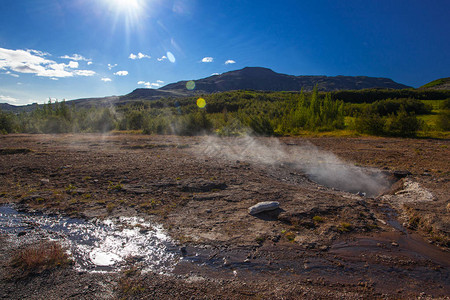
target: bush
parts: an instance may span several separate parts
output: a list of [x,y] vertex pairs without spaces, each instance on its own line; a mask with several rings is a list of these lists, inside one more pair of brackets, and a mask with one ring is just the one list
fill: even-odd
[[14,115],[9,113],[5,113],[0,110],[0,133],[2,133],[4,134],[13,132],[14,128]]
[[414,114],[410,114],[406,112],[404,108],[402,108],[397,115],[393,115],[393,114],[389,116],[386,128],[386,132],[391,135],[403,137],[411,137],[415,136],[417,131],[421,128],[421,124],[420,120],[418,120]]
[[20,270],[22,275],[26,276],[32,274],[38,274],[44,271],[53,269],[59,267],[63,267],[68,266],[71,262],[68,255],[59,243],[48,241],[43,241],[43,242],[29,246],[19,251],[15,252],[10,262],[11,266]]
[[380,135],[384,134],[384,132],[385,120],[378,115],[379,114],[373,114],[366,112],[366,113],[357,117],[355,121],[355,129],[357,132],[376,135]]
[[440,113],[439,112],[438,118],[436,122],[436,125],[439,130],[446,131],[450,131],[450,111],[444,111]]
[[188,114],[181,122],[181,127],[179,130],[179,134],[184,135],[195,135],[200,134],[207,133],[211,132],[213,127],[212,123],[208,117],[206,111],[202,110],[195,113]]
[[403,108],[408,113],[415,113],[416,115],[427,114],[431,113],[432,109],[432,105],[428,105],[423,102],[419,100],[413,99],[385,99],[387,100],[376,101],[370,106],[373,111],[381,116],[387,116],[390,114],[397,113]]

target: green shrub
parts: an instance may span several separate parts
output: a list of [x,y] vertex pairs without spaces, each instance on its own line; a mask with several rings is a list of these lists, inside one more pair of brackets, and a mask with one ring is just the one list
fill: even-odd
[[421,127],[421,123],[419,119],[417,119],[415,115],[407,113],[405,109],[401,108],[397,115],[393,114],[389,116],[386,126],[386,132],[390,135],[398,136],[403,137],[411,137],[415,136],[417,132]]
[[438,114],[438,117],[436,121],[436,125],[439,130],[446,131],[450,131],[450,112],[448,109],[447,111],[443,111]]
[[375,135],[382,135],[384,132],[385,122],[386,121],[377,114],[373,114],[366,112],[366,113],[357,117],[355,121],[355,129],[357,132]]

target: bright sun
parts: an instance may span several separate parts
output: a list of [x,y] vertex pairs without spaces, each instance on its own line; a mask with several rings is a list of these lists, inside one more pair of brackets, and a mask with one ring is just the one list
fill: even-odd
[[127,25],[131,27],[136,26],[140,23],[139,20],[145,15],[148,8],[147,5],[148,0],[104,0],[109,7],[110,11],[116,13],[117,20],[121,18],[118,17],[124,18]]
[[109,5],[111,10],[116,12],[117,14],[121,15],[125,15],[125,16],[128,20],[129,21],[134,21],[142,15],[146,9],[146,4],[147,0],[108,0],[107,2]]
[[111,1],[118,10],[126,11],[129,10],[129,11],[134,10],[141,8],[142,1],[136,0],[115,0]]

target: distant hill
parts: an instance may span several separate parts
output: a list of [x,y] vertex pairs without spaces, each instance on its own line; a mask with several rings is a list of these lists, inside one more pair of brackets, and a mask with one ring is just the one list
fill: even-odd
[[441,78],[430,82],[420,87],[419,89],[425,89],[444,90],[450,90],[450,77],[446,77],[448,78]]
[[[181,81],[167,85],[158,89],[151,89],[139,88],[126,95],[120,96],[114,96],[99,98],[90,98],[78,99],[67,101],[68,104],[81,107],[121,105],[140,100],[157,100],[163,98],[174,97],[174,98],[190,96],[197,94],[203,94],[236,90],[284,91],[299,91],[302,89],[306,91],[310,91],[317,85],[319,91],[359,90],[372,88],[389,89],[406,89],[411,87],[393,81],[387,78],[381,78],[362,76],[297,76],[278,73],[268,68],[256,67],[247,67],[242,69],[228,72],[218,75],[214,75],[206,78],[195,80],[195,88],[189,91],[186,87],[187,81]],[[0,104],[0,109],[4,111],[16,112],[33,110],[37,105],[19,106],[15,106],[7,104]]]
[[32,111],[38,107],[38,105],[37,103],[20,106],[11,105],[7,103],[0,103],[0,110],[6,112],[14,112],[12,113],[27,112]]
[[[274,91],[298,91],[303,88],[306,91],[311,91],[317,84],[319,91],[356,90],[371,88],[400,89],[411,88],[408,86],[397,83],[390,79],[386,78],[379,78],[363,76],[297,76],[277,73],[270,69],[259,67],[247,67],[242,69],[228,72],[218,75],[211,76],[203,79],[195,80],[195,90],[208,93],[236,90],[251,90]],[[169,84],[158,90],[186,90],[186,83],[189,81],[180,81],[180,82]]]

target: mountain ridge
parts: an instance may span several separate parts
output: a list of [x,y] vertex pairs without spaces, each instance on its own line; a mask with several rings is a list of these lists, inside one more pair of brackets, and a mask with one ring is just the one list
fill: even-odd
[[[409,86],[398,83],[389,78],[362,76],[346,76],[342,75],[336,76],[314,75],[302,75],[298,76],[278,73],[268,68],[258,67],[245,67],[245,68],[203,78],[194,81],[196,90],[208,93],[236,90],[244,90],[249,89],[267,91],[298,91],[303,88],[306,91],[312,90],[316,84],[319,91],[354,90],[369,88],[390,88],[397,89],[412,88]],[[186,89],[186,84],[189,80],[184,80],[161,87],[159,90],[175,90]]]
[[[341,90],[357,90],[374,88],[391,89],[406,89],[412,87],[395,82],[390,78],[362,76],[348,76],[340,75],[336,76],[316,75],[300,75],[300,76],[278,73],[268,68],[260,67],[246,67],[242,69],[230,71],[220,74],[194,80],[184,80],[168,84],[158,89],[138,88],[125,95],[75,99],[66,101],[79,107],[120,105],[137,100],[157,100],[162,98],[173,97],[175,98],[193,96],[199,94],[206,94],[237,90],[283,91],[311,91],[316,85],[319,91],[331,92]],[[29,105],[20,106],[6,105],[2,105],[1,108],[6,111],[21,111],[35,108],[35,106]],[[186,84],[190,81],[195,82],[195,88],[188,90]]]

